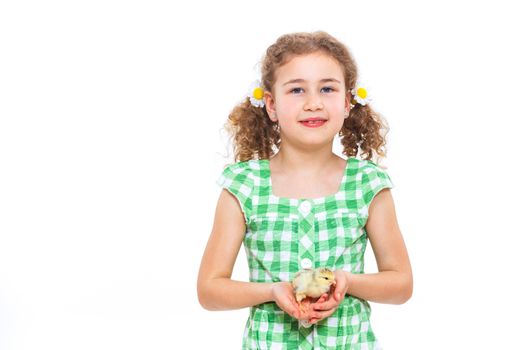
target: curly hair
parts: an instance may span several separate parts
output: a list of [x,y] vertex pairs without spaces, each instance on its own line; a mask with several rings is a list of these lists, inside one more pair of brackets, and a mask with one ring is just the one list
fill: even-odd
[[[262,60],[261,71],[261,82],[265,90],[271,91],[276,79],[275,74],[277,69],[297,56],[318,52],[322,52],[332,57],[339,62],[343,70],[345,87],[354,87],[357,81],[357,66],[352,56],[346,46],[330,35],[322,31],[317,31],[312,33],[294,33],[282,35],[275,43],[269,46]],[[233,146],[234,150],[235,161],[244,161],[254,159],[270,159],[279,149],[281,141],[278,123],[271,121],[265,108],[253,107],[248,98],[233,108],[229,115],[225,127],[234,142]],[[343,154],[348,157],[355,157],[360,151],[360,158],[369,160],[386,156],[385,139],[388,128],[386,121],[367,104],[363,106],[353,101],[354,107],[350,111],[350,115],[345,120],[339,134],[343,148]]]

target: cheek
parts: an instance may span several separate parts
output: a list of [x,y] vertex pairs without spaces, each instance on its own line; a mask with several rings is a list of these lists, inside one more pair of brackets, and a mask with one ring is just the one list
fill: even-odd
[[334,101],[334,103],[330,104],[329,108],[330,110],[330,114],[335,117],[336,117],[340,116],[341,118],[344,117],[345,111],[345,105],[344,100],[341,101],[337,100],[339,101]]
[[278,116],[282,116],[284,118],[294,117],[297,113],[297,112],[301,110],[301,105],[295,101],[291,99],[283,99],[282,98],[281,103],[276,104],[276,112]]

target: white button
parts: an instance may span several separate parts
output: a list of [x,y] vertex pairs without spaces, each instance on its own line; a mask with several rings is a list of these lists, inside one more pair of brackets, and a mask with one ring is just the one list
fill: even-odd
[[312,267],[312,262],[309,258],[305,258],[301,260],[301,267],[304,269],[311,269]]
[[311,203],[307,201],[304,201],[300,204],[299,209],[304,215],[306,215],[310,212],[311,208]]

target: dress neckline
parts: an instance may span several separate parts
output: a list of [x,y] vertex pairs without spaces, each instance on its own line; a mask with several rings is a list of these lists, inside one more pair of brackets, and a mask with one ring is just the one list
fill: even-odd
[[270,164],[269,159],[262,159],[261,161],[265,166],[266,171],[267,169],[268,175],[267,179],[268,189],[269,195],[275,199],[279,200],[288,201],[305,201],[324,202],[328,199],[333,198],[344,191],[345,185],[347,181],[348,174],[349,164],[352,158],[347,158],[346,162],[342,178],[341,178],[337,192],[329,195],[313,198],[299,198],[283,197],[275,195],[273,191]]

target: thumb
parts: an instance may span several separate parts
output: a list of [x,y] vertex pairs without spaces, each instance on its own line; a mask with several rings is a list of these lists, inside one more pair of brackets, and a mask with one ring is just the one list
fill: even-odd
[[340,301],[344,296],[345,290],[344,292],[344,287],[342,283],[338,284],[336,284],[334,291],[334,298],[338,301]]

